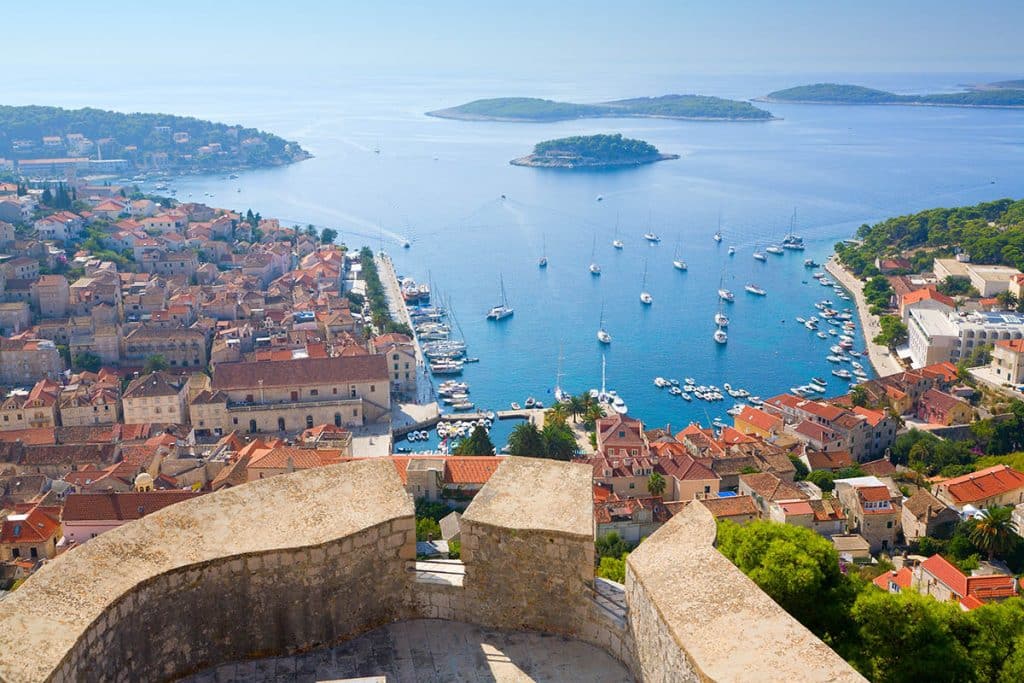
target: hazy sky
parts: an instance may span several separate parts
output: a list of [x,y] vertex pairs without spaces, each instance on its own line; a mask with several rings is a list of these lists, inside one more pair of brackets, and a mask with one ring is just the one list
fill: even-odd
[[856,72],[875,71],[996,72],[1024,74],[1024,0],[707,0],[623,1],[539,0],[424,0],[420,2],[375,2],[292,0],[50,0],[46,2],[4,2],[4,52],[22,72],[46,74],[55,65],[90,68],[120,65],[129,69],[163,69],[173,65],[192,72],[242,66],[274,71],[296,69],[322,71],[373,66],[387,71],[466,70],[529,74],[549,70],[598,69],[698,70],[702,72]]

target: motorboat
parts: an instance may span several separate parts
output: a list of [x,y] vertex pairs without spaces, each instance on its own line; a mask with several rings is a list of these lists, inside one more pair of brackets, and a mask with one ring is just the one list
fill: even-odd
[[733,416],[737,416],[742,412],[744,408],[744,404],[736,404],[725,412],[730,415]]
[[736,252],[736,248],[733,246],[729,246],[728,251],[728,255],[730,256],[734,256]]
[[499,321],[505,319],[514,315],[514,309],[509,305],[503,283],[503,278],[499,277],[500,287],[501,303],[491,308],[487,315],[487,320]]
[[819,377],[812,377],[810,382],[816,383],[823,386],[826,386],[827,384],[826,380]]
[[814,268],[819,267],[819,264],[812,259],[808,258],[803,261],[804,267],[809,268]]
[[687,271],[688,267],[687,263],[681,259],[677,258],[673,260],[673,267],[681,271]]
[[599,265],[595,262],[594,262],[589,265],[589,270],[592,275],[597,276],[601,275],[601,269]]
[[651,232],[646,232],[648,233],[644,233],[643,238],[652,244],[661,242],[660,238],[656,234]]
[[669,389],[669,393],[672,395],[679,395],[683,392],[680,388],[675,386],[671,386]]
[[616,249],[620,250],[624,248],[624,243],[620,240],[615,238],[612,242],[612,246]]
[[691,395],[684,391],[680,393],[680,397],[684,400],[687,401],[691,401],[692,399]]
[[762,288],[755,284],[749,283],[745,285],[745,290],[749,293],[754,294],[760,296],[766,296],[767,292]]
[[717,328],[713,334],[713,338],[716,343],[721,344],[725,344],[728,340],[728,336],[726,332],[721,328]]
[[720,229],[714,233],[713,238],[717,243],[721,243],[723,239],[723,237]]
[[848,380],[852,378],[851,374],[847,369],[841,368],[842,369],[832,370],[832,374],[837,377]]
[[659,376],[654,379],[654,385],[660,388],[671,387],[670,383],[665,379]]
[[520,404],[514,401],[510,403],[511,408],[514,410],[520,410],[521,408]]
[[818,333],[817,331],[817,337],[821,339],[826,339],[829,337],[823,332],[819,331]]

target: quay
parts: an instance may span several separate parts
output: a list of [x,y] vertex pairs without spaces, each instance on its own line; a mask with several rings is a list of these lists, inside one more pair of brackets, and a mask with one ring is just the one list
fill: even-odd
[[406,305],[392,260],[386,253],[378,252],[374,257],[385,293],[390,313],[393,319],[408,326],[412,333],[416,359],[417,387],[416,404],[427,405],[436,401],[433,382],[418,336],[415,331],[410,314]]
[[825,263],[825,269],[845,288],[853,294],[867,352],[872,365],[878,376],[885,376],[895,374],[905,370],[900,363],[885,346],[876,343],[872,340],[881,330],[876,317],[870,314],[868,305],[863,294],[863,283],[838,262],[837,256],[833,254]]
[[544,409],[522,409],[519,410],[479,411],[473,412],[444,414],[440,416],[440,420],[450,422],[475,421],[482,419],[486,419],[489,414],[493,412],[497,420],[532,420],[536,425],[538,418],[543,424],[543,419]]

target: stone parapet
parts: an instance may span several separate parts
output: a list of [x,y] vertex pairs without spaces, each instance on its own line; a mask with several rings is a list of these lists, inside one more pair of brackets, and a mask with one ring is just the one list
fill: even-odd
[[641,544],[627,559],[626,592],[629,625],[634,644],[634,675],[642,681],[801,681],[860,682],[865,681],[851,666],[773,601],[713,546],[717,530],[714,519],[705,507],[691,504]]

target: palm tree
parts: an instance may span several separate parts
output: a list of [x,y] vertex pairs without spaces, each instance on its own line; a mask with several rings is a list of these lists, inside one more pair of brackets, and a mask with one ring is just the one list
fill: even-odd
[[652,472],[647,481],[647,489],[652,496],[660,496],[664,493],[666,486],[666,481],[664,477],[657,472]]
[[1017,541],[1016,530],[1016,525],[1012,518],[1012,506],[998,506],[984,510],[979,518],[974,521],[968,533],[969,540],[979,549],[988,553],[989,560],[993,559],[997,554],[1001,554],[1012,548]]
[[587,403],[583,398],[588,395],[584,394],[579,396],[571,396],[568,403],[568,409],[570,414],[573,418],[574,423],[578,421],[579,416],[586,412],[587,407]]

